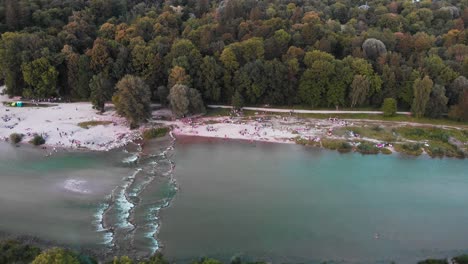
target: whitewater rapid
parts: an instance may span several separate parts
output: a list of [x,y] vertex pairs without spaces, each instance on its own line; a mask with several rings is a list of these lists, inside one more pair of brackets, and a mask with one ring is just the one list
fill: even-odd
[[[123,178],[121,185],[117,186],[112,192],[105,197],[103,202],[97,206],[93,224],[94,224],[96,232],[102,233],[102,243],[111,251],[116,251],[130,255],[135,252],[140,251],[149,252],[153,254],[160,249],[160,243],[157,237],[159,231],[160,223],[159,213],[161,209],[169,206],[177,187],[176,182],[173,175],[174,165],[172,158],[175,142],[175,138],[171,132],[169,132],[170,140],[165,148],[149,155],[144,156],[140,147],[136,153],[125,152],[130,155],[123,159],[121,163],[125,166],[135,167],[133,173]],[[161,184],[161,182],[167,182],[169,190],[165,196],[152,200],[150,195],[145,193],[145,190],[153,184]]]

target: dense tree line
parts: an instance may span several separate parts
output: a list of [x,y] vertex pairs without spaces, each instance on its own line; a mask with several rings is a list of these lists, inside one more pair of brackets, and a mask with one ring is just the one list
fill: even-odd
[[[41,250],[40,248],[11,240],[0,241],[0,263],[11,264],[9,263],[22,264],[30,263],[35,264],[96,264],[99,262],[88,255],[75,252],[61,248],[52,248],[45,250]],[[111,261],[103,262],[101,263],[112,264],[168,264],[173,263],[164,258],[161,253],[157,253],[149,258],[139,260],[135,260],[127,256],[115,257]],[[225,263],[234,264],[266,264],[267,262],[260,261],[252,262],[243,261],[240,257],[234,255],[229,262],[222,262],[218,260],[210,258],[202,258],[192,261],[193,264],[221,264]],[[423,261],[419,261],[418,264],[446,264],[448,259],[428,259]],[[461,264],[468,264],[468,255],[464,254],[453,258],[452,261]]]
[[[448,112],[453,119],[467,120],[468,104],[468,35],[465,29],[468,24],[468,0],[415,1],[401,0],[331,0],[327,1],[309,0],[198,0],[143,1],[129,0],[0,0],[0,71],[9,95],[21,95],[27,97],[65,96],[78,100],[91,100],[98,110],[121,89],[115,85],[128,75],[141,79],[149,90],[150,99],[175,106],[180,116],[204,109],[202,103],[245,104],[304,105],[310,107],[380,107],[386,97],[395,99],[399,108],[411,110],[418,116],[439,117]],[[146,96],[146,91],[126,91],[137,96]]]

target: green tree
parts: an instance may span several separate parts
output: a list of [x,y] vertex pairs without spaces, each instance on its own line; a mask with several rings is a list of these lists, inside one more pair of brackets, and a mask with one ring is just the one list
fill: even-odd
[[51,249],[43,252],[36,257],[32,262],[32,264],[65,264],[63,263],[72,264],[80,264],[75,254],[72,253],[63,249],[57,248],[53,248]]
[[456,120],[461,121],[468,121],[468,90],[465,90],[460,96],[459,100],[457,105],[452,106],[449,113],[449,117]]
[[[0,241],[0,263],[19,263],[17,264],[26,263],[31,263],[42,251],[38,248],[33,246],[25,245],[17,241],[10,240]],[[19,135],[21,139],[22,135]]]
[[197,89],[191,88],[188,90],[189,106],[189,113],[194,114],[202,114],[206,112],[206,111],[203,100],[201,94]]
[[224,98],[225,101],[232,97],[235,89],[234,84],[234,80],[235,72],[238,70],[239,66],[236,56],[231,48],[225,48],[221,54],[220,59],[224,67],[223,80],[223,88],[221,92],[221,98]]
[[370,86],[370,84],[366,76],[360,75],[355,75],[352,83],[351,86],[350,98],[351,102],[351,107],[353,107],[361,105],[365,102],[368,97],[369,90]]
[[188,86],[192,82],[190,77],[186,72],[184,68],[177,66],[175,66],[171,71],[169,76],[168,83],[168,87],[172,88],[175,85],[180,84]]
[[3,79],[5,80],[5,84],[7,88],[7,93],[11,96],[18,95],[22,95],[23,85],[23,77],[21,69],[22,58],[21,57],[23,39],[24,35],[20,33],[12,32],[3,33],[0,39],[0,66],[2,74]]
[[200,69],[201,71],[202,86],[204,90],[203,97],[210,101],[215,102],[219,100],[221,96],[221,88],[220,81],[222,74],[222,68],[218,64],[214,58],[210,56],[206,56],[203,60],[203,62]]
[[332,86],[337,85],[335,81],[336,70],[334,57],[326,52],[318,51],[313,51],[311,52],[307,52],[304,59],[304,62],[308,68],[302,75],[299,86],[299,96],[303,102],[313,107],[324,105],[323,103],[324,95],[326,95],[328,90],[332,89]]
[[413,112],[415,116],[419,118],[423,116],[426,110],[427,103],[428,103],[433,85],[433,81],[428,77],[430,76],[426,76],[422,79],[417,79],[414,83],[413,87],[414,93],[414,98],[412,106],[412,112]]
[[107,79],[103,73],[98,74],[93,76],[90,81],[89,85],[91,92],[90,98],[94,109],[95,108],[103,113],[105,109],[105,105],[106,101],[110,100],[112,95],[112,86],[111,82]]
[[170,90],[170,92],[168,98],[173,114],[177,117],[182,117],[186,116],[189,112],[189,106],[190,102],[188,96],[188,92],[189,88],[185,85],[179,84],[175,84]]
[[161,253],[156,253],[155,255],[151,257],[147,260],[142,262],[139,263],[141,264],[169,264],[169,262],[165,259]]
[[385,64],[383,68],[382,79],[383,87],[382,91],[385,98],[397,98],[397,94],[398,90],[397,89],[398,85],[396,79],[395,70],[390,67],[390,66],[386,65]]
[[449,99],[449,105],[453,105],[457,104],[461,94],[466,90],[468,90],[468,79],[464,76],[459,76],[454,80],[450,86],[448,86],[447,92],[447,96]]
[[232,100],[232,105],[236,110],[241,109],[244,105],[244,100],[240,92],[238,91],[236,91],[233,96],[231,102]]
[[116,84],[116,92],[112,98],[112,100],[116,108],[118,114],[126,118],[130,123],[130,127],[133,128],[138,127],[140,123],[145,122],[151,117],[151,91],[145,82],[139,77],[131,75],[126,75]]
[[79,98],[77,91],[79,79],[79,63],[80,55],[74,52],[73,51],[71,46],[67,45],[65,45],[61,51],[64,56],[65,56],[65,60],[67,69],[67,80],[68,90],[70,90],[73,97],[78,98]]
[[168,101],[167,98],[169,94],[169,90],[164,86],[159,86],[157,89],[157,97],[162,106],[166,106],[168,105]]
[[89,67],[90,61],[89,57],[85,55],[81,55],[79,58],[78,65],[78,78],[76,86],[76,91],[75,89],[74,94],[76,94],[76,98],[81,99],[88,99],[90,96],[91,91],[90,88],[90,80],[91,80],[93,76],[92,72]]
[[92,70],[96,73],[107,71],[108,72],[109,71],[109,67],[113,64],[112,58],[110,57],[110,53],[109,49],[105,40],[100,38],[97,38],[94,42],[92,49],[89,49],[86,53],[90,58],[90,65]]
[[448,109],[447,105],[448,101],[448,99],[445,94],[445,88],[442,86],[437,84],[433,86],[427,106],[425,111],[425,115],[429,117],[436,118],[440,118],[445,114],[447,113]]
[[168,97],[173,114],[178,117],[184,117],[189,114],[193,114],[204,113],[205,109],[201,95],[199,91],[195,89],[187,87],[186,85],[176,84],[171,88],[170,93]]
[[127,256],[121,256],[120,258],[118,257],[114,257],[113,262],[112,260],[112,264],[132,264],[134,263],[132,259],[131,259]]
[[365,56],[370,59],[375,60],[379,57],[387,52],[387,50],[385,44],[381,41],[377,39],[373,38],[370,38],[365,41],[364,42],[362,46]]
[[56,94],[57,87],[56,87],[58,75],[58,72],[48,59],[43,57],[35,60],[30,63],[24,63],[22,66],[23,77],[25,81],[29,86],[28,90],[30,91],[24,95],[28,97],[32,95],[38,97],[48,97]]
[[397,107],[397,103],[395,99],[393,98],[385,98],[382,106],[383,116],[387,117],[391,117],[396,115]]

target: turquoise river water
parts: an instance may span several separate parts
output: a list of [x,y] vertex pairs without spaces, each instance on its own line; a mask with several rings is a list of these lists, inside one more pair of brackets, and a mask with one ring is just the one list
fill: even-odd
[[159,249],[170,259],[182,263],[203,256],[215,257],[226,260],[235,255],[250,259],[272,261],[276,263],[320,263],[324,261],[335,263],[410,263],[429,257],[448,257],[468,252],[468,161],[453,159],[410,158],[396,155],[363,156],[359,154],[343,154],[294,145],[276,144],[250,144],[245,142],[180,139],[175,142],[175,149],[170,140],[161,140],[150,143],[142,152],[138,149],[105,153],[60,153],[46,158],[43,152],[25,146],[18,148],[5,144],[0,145],[0,232],[11,234],[33,236],[61,245],[69,245],[76,248],[99,250],[100,255],[125,254],[135,256],[145,256]]

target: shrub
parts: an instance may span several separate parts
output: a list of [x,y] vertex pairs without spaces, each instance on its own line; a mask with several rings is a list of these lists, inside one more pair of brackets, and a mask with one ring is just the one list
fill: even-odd
[[21,134],[16,133],[12,133],[9,137],[11,142],[14,144],[16,144],[22,141],[23,135]]
[[169,129],[168,127],[161,127],[157,128],[154,128],[148,129],[143,132],[143,137],[145,140],[149,140],[154,138],[163,137],[168,133]]
[[468,255],[466,254],[464,255],[458,256],[454,258],[455,262],[459,264],[468,264]]
[[342,153],[346,153],[351,151],[352,149],[352,145],[350,143],[346,142],[342,142],[340,147],[338,149],[339,152]]
[[418,156],[422,154],[422,149],[420,144],[406,143],[405,144],[401,144],[395,145],[395,150],[409,155]]
[[390,149],[386,148],[382,148],[381,151],[382,154],[389,155],[393,153]]
[[424,148],[428,154],[432,157],[445,157],[443,156],[452,157],[456,157],[463,158],[465,154],[461,151],[457,149],[457,147],[452,145],[448,143],[443,143],[435,141],[431,141],[430,143],[429,141],[429,146]]
[[32,144],[36,146],[42,145],[45,144],[45,140],[41,135],[37,135],[37,133],[30,142]]
[[90,127],[102,125],[108,125],[113,123],[110,121],[84,121],[86,122],[82,122],[78,123],[78,126],[85,129],[89,129]]
[[391,98],[385,98],[382,106],[383,116],[387,117],[391,117],[396,115],[397,107],[397,103],[395,99]]
[[326,139],[322,140],[322,146],[327,149],[336,150],[340,149],[342,147],[343,143],[347,143],[346,142],[338,140],[324,140]]
[[418,264],[447,264],[447,261],[444,259],[426,259],[428,260],[420,261],[419,260]]
[[379,148],[376,147],[373,143],[367,142],[360,142],[362,143],[358,145],[357,150],[359,152],[362,154],[378,154],[379,152]]
[[0,263],[29,263],[35,259],[42,251],[38,248],[33,246],[25,245],[17,241],[9,240],[0,242]]

